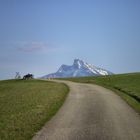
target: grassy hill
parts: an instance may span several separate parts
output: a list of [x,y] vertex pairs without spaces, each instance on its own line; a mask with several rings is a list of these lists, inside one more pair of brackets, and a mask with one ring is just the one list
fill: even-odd
[[128,74],[123,74],[107,76],[95,77],[88,77],[74,78],[64,79],[66,80],[70,80],[76,82],[87,83],[91,83],[100,85],[113,90],[117,93],[124,99],[133,107],[138,111],[140,112],[140,73],[132,73]]
[[41,128],[45,123],[47,121],[53,116],[63,103],[69,90],[67,86],[63,84],[57,83],[38,80],[7,80],[5,81],[0,81],[0,140],[27,140],[32,138],[32,137],[35,133],[36,132],[41,129]]

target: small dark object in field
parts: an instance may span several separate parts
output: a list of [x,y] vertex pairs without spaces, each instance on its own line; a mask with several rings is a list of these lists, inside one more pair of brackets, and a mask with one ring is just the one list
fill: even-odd
[[33,74],[28,74],[23,76],[23,80],[33,79],[34,75],[33,77]]
[[15,80],[16,79],[21,79],[20,73],[18,72],[16,72]]

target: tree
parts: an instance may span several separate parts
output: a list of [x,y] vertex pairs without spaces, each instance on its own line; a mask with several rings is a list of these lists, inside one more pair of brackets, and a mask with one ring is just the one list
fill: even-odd
[[34,77],[34,75],[32,74],[28,74],[23,76],[23,80],[33,79]]

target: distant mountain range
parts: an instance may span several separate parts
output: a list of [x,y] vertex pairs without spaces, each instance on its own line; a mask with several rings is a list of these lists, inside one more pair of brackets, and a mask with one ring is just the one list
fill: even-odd
[[97,67],[87,63],[82,60],[78,59],[74,59],[73,65],[70,66],[66,65],[61,65],[61,66],[56,73],[52,73],[44,76],[40,78],[45,78],[43,79],[50,78],[59,78],[74,77],[79,77],[92,76],[96,76],[109,75],[113,74],[113,73],[107,70],[100,68]]

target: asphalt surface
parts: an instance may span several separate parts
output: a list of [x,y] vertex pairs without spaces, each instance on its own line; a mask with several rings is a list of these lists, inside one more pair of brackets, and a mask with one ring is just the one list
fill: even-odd
[[[77,83],[66,81],[62,81],[70,87],[70,92],[64,104],[57,113],[33,138],[33,140],[140,140],[140,115],[133,110],[130,106],[117,95],[111,91],[102,87],[95,85]],[[61,80],[56,82],[62,82]]]

